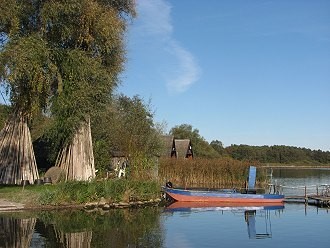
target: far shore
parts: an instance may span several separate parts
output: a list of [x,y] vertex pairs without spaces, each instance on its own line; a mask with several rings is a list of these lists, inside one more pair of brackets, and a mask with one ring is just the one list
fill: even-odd
[[329,164],[325,165],[306,165],[288,164],[282,164],[284,165],[278,164],[265,164],[267,165],[263,165],[260,167],[269,168],[286,168],[303,169],[330,169],[330,165]]

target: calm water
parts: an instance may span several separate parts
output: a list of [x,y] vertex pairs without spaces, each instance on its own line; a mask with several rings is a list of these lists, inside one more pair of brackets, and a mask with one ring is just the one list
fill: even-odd
[[276,183],[283,186],[283,193],[288,196],[291,195],[304,195],[305,187],[306,185],[307,194],[312,194],[317,192],[317,187],[318,185],[321,192],[322,187],[319,185],[326,185],[326,184],[330,185],[330,169],[326,168],[322,169],[314,169],[306,168],[302,169],[290,168],[278,168],[272,170],[273,179],[272,177],[272,183]]
[[[77,211],[10,213],[0,213],[0,247],[152,247],[295,247],[300,248],[321,247],[330,247],[330,210],[302,204],[285,203],[284,207],[277,206],[273,209],[269,208],[251,207],[247,208],[239,207],[232,208],[216,206],[205,208],[168,209],[156,208],[114,210],[104,213]],[[287,185],[299,185],[303,182],[310,185],[321,184],[330,184],[330,170],[304,171],[294,170],[273,170],[273,178]]]

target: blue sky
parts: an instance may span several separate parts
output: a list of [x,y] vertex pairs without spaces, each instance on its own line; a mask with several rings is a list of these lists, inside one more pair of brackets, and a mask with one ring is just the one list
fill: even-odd
[[127,34],[127,59],[126,70],[122,76],[122,83],[118,91],[129,96],[138,95],[147,101],[151,100],[151,105],[155,113],[155,121],[167,124],[167,131],[176,125],[189,124],[199,130],[200,135],[208,141],[219,140],[226,146],[233,144],[264,145],[285,145],[325,150],[330,150],[330,1],[326,0],[136,0],[138,7],[138,17],[132,21]]
[[118,91],[130,96],[138,95],[147,101],[151,99],[151,105],[155,112],[155,121],[167,123],[167,131],[176,125],[189,124],[199,130],[200,135],[208,141],[219,140],[226,146],[233,144],[264,145],[285,145],[325,150],[330,150],[330,1],[324,0],[211,0],[204,1],[191,0],[137,0],[139,17],[132,22],[127,37],[127,68],[122,77],[122,84]]

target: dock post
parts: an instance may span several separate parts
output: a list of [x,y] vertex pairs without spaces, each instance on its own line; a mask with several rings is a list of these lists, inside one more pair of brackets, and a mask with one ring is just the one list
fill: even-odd
[[319,195],[318,190],[318,185],[316,185],[316,195],[318,196]]
[[308,202],[307,193],[307,187],[305,185],[305,204],[309,203]]

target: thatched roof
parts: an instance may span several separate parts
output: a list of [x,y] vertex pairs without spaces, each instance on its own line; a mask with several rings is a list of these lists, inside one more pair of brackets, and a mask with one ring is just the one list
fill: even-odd
[[162,144],[161,157],[171,157],[182,158],[193,157],[193,153],[190,139],[174,139],[174,136],[169,135],[165,135],[161,137],[162,141]]
[[174,136],[169,135],[165,135],[161,137],[162,147],[160,154],[161,157],[171,157],[171,153],[173,148],[175,148],[174,143]]
[[190,156],[193,156],[192,147],[191,148],[191,143],[190,139],[175,139],[174,142],[175,142],[175,146],[177,157],[178,158],[186,158]]

